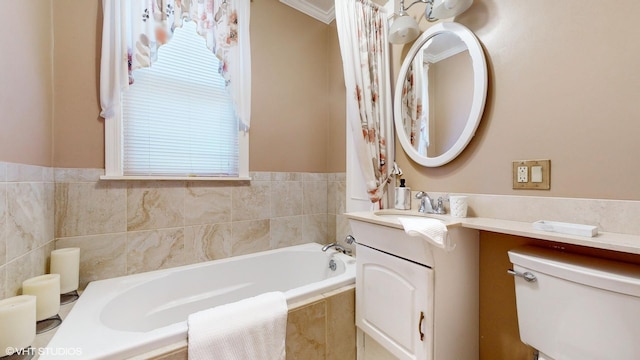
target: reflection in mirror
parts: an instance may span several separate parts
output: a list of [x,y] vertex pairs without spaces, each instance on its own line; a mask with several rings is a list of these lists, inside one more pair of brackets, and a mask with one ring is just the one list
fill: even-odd
[[396,88],[395,120],[398,136],[407,154],[423,166],[439,166],[450,161],[458,155],[467,144],[475,131],[483,110],[486,93],[486,66],[483,53],[474,35],[465,27],[456,23],[434,25],[414,43],[402,67]]
[[471,60],[467,47],[457,35],[449,33],[442,33],[429,39],[416,54],[408,69],[403,88],[402,108],[404,131],[409,138],[412,146],[422,156],[438,156],[450,149],[461,134],[469,114],[473,90],[473,78]]

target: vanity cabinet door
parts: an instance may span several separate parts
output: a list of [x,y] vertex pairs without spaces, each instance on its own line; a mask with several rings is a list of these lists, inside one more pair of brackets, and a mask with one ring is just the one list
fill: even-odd
[[356,325],[367,334],[399,359],[410,359],[431,360],[433,355],[433,270],[428,267],[363,246],[358,246],[357,251],[356,300]]

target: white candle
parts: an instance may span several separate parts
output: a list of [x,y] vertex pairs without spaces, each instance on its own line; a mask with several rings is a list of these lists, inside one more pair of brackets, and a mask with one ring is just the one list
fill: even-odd
[[36,335],[36,297],[29,295],[22,295],[8,298],[0,301],[0,356],[4,356],[7,349],[21,349],[26,348],[32,344]]
[[36,320],[41,321],[58,314],[60,307],[60,274],[47,274],[24,280],[22,286],[24,295],[32,295],[36,296]]
[[79,283],[79,272],[80,248],[61,248],[63,249],[58,249],[51,252],[51,257],[50,274],[60,274],[60,293],[65,294],[78,289]]

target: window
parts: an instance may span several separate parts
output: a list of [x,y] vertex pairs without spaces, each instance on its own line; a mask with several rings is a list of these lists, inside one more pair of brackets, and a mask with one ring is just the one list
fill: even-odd
[[131,176],[238,176],[238,124],[230,96],[225,88],[225,81],[218,72],[220,62],[212,52],[207,49],[204,39],[196,33],[195,23],[188,22],[176,30],[171,41],[158,49],[157,60],[152,67],[138,69],[133,71],[134,82],[122,96],[123,140],[123,174]]
[[104,18],[100,81],[101,114],[105,119],[105,179],[248,179],[248,137],[251,98],[250,93],[249,0],[222,1],[218,0],[202,0],[198,2],[118,0],[103,0]]

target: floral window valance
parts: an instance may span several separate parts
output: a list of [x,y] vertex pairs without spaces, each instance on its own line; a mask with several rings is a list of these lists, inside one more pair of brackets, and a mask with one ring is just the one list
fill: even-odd
[[112,117],[119,107],[120,92],[135,82],[133,71],[140,68],[151,67],[157,59],[157,52],[160,47],[170,41],[176,28],[180,28],[186,20],[196,22],[198,34],[206,40],[206,46],[220,59],[220,69],[217,69],[223,77],[234,104],[241,129],[248,132],[250,117],[250,92],[251,71],[249,29],[250,0],[103,0],[104,17],[101,71],[101,93],[102,117]]

